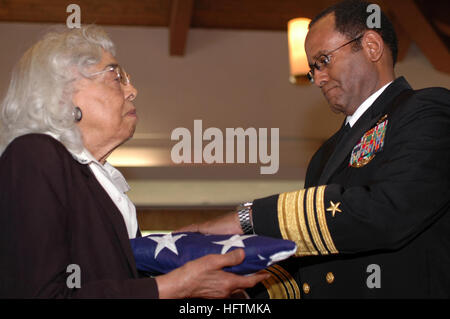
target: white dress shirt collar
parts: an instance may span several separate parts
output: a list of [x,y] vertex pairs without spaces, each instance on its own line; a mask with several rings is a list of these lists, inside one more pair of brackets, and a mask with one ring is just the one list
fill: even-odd
[[71,153],[75,160],[82,164],[89,165],[94,164],[104,172],[111,180],[114,184],[121,192],[125,193],[129,191],[130,187],[123,176],[119,171],[106,161],[103,165],[95,159],[91,153],[86,149],[84,148],[81,153],[75,153],[71,152]]
[[354,113],[355,114],[347,116],[346,120],[346,124],[348,123],[352,128],[354,124],[355,124],[360,117],[364,114],[366,110],[368,110],[373,103],[382,93],[392,82],[392,81],[382,87],[366,99],[357,109]]

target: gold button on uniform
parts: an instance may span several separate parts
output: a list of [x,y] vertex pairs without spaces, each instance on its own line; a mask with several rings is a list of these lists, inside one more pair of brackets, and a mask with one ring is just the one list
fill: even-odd
[[328,272],[326,275],[326,280],[328,284],[329,284],[333,283],[335,278],[333,273],[332,272]]
[[303,292],[306,294],[308,294],[310,292],[310,288],[309,284],[305,283],[304,283],[302,287],[303,288]]

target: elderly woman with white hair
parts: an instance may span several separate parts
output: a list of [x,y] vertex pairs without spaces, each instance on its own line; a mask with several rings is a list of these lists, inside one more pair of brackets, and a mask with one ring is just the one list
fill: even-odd
[[[209,255],[190,262],[172,272],[152,278],[139,278],[129,240],[140,235],[134,206],[126,194],[129,188],[123,176],[105,160],[113,150],[133,136],[137,122],[137,114],[133,101],[138,94],[128,75],[115,59],[115,46],[100,27],[91,26],[66,31],[49,33],[26,52],[14,70],[9,88],[1,106],[0,165],[0,298],[56,297],[183,298],[189,297],[202,298],[227,297],[235,290],[251,287],[267,275],[241,276],[222,271],[223,267],[239,264],[245,258],[242,249],[223,255]],[[73,287],[67,284],[71,265],[78,265],[81,277],[80,285]]]

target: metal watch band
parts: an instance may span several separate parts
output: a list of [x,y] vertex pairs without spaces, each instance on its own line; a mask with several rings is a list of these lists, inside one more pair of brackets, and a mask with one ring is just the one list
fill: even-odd
[[241,204],[238,208],[238,216],[241,228],[244,234],[252,234],[254,233],[252,224],[250,218],[250,210],[252,206],[252,202],[246,202],[248,203]]

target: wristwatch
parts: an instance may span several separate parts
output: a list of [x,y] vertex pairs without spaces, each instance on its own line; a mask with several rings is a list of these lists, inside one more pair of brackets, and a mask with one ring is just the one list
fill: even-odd
[[250,210],[252,207],[253,202],[247,202],[238,206],[237,210],[238,214],[238,216],[241,228],[244,234],[254,234],[254,232],[251,218],[250,217]]

